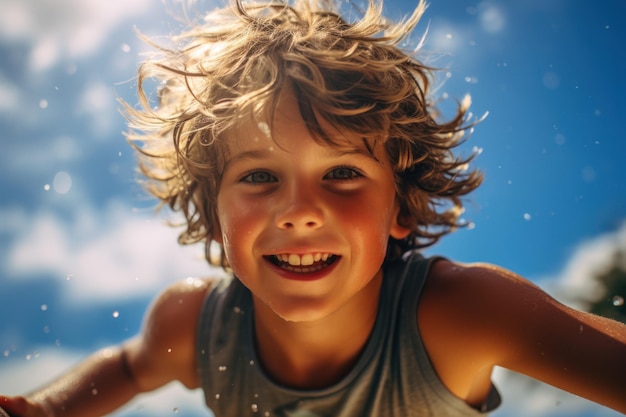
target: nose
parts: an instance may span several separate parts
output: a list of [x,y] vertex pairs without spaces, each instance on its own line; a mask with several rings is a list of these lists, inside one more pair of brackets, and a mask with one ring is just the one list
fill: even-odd
[[275,225],[281,229],[288,230],[313,230],[321,227],[324,223],[324,212],[319,195],[312,187],[305,184],[294,181],[284,188],[279,201],[276,202],[275,211]]

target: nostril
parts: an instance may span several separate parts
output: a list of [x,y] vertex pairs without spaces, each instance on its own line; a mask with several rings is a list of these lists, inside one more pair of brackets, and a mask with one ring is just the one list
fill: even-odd
[[277,207],[274,219],[276,226],[283,229],[314,229],[320,227],[324,222],[324,216],[322,210],[315,205],[301,202],[292,204],[287,207]]

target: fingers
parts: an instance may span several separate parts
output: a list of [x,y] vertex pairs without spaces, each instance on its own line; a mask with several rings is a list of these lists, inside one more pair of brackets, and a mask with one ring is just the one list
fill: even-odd
[[12,417],[11,415],[5,407],[7,407],[10,405],[11,399],[10,397],[2,396],[0,396],[0,417]]
[[20,396],[12,396],[12,397],[0,395],[0,417],[27,417],[34,414],[27,412],[33,408],[25,398]]

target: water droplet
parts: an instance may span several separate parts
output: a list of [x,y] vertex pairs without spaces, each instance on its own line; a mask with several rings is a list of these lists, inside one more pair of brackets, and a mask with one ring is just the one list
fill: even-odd
[[55,176],[53,180],[53,186],[55,191],[59,194],[65,194],[69,192],[72,186],[72,178],[68,173],[64,171],[59,171]]
[[250,360],[249,364],[251,365],[249,366],[254,366],[255,363],[254,360]]
[[31,360],[32,356],[31,354],[27,354],[25,357],[25,358],[27,361]]
[[220,394],[215,394],[215,399],[218,400],[220,399]]
[[[121,46],[121,50],[126,53],[130,52],[131,48],[127,43],[123,43]],[[177,408],[176,411],[177,413]]]
[[40,306],[41,310],[42,311],[47,311],[48,307],[46,304],[44,304]]
[[49,191],[51,187],[50,186],[49,184],[45,184],[43,188],[44,188],[45,191]]
[[219,372],[225,372],[227,370],[227,366],[222,366],[224,365],[218,367]]
[[558,145],[562,145],[566,143],[566,137],[561,133],[557,133],[554,138],[555,143]]
[[239,314],[243,313],[242,312],[241,308],[237,306],[236,305],[233,309],[234,313]]
[[95,388],[94,387],[91,391],[91,394],[95,396],[96,395],[98,395],[98,390]]
[[624,305],[624,299],[623,297],[619,295],[615,295],[612,299],[612,305],[616,307],[619,307]]
[[270,415],[270,414],[267,410],[264,414],[265,417],[269,417]]
[[41,99],[39,103],[39,107],[42,109],[46,109],[48,106],[48,101],[45,99]]
[[66,280],[68,281],[72,279],[73,275],[74,274],[67,274],[66,276]]
[[6,357],[8,357],[10,355],[10,351],[8,350],[4,350],[3,352],[3,356]]
[[256,404],[251,404],[251,408],[252,412],[258,412],[258,405]]
[[271,131],[267,123],[263,122],[259,122],[258,125],[259,130],[267,137],[271,137]]
[[530,221],[532,217],[529,213],[524,213],[523,218],[525,219],[523,220]]
[[113,319],[114,318],[118,318],[119,317],[119,313],[118,311],[114,311],[112,314]]

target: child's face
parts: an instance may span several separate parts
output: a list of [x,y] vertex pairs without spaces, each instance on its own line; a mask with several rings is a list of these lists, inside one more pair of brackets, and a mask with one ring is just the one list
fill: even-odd
[[355,148],[353,152],[343,152],[328,146],[316,143],[309,133],[300,115],[295,97],[290,93],[284,93],[278,107],[272,133],[274,140],[267,135],[267,126],[250,124],[230,134],[227,160],[217,200],[217,213],[220,230],[216,240],[222,243],[225,255],[235,274],[253,293],[256,305],[260,302],[284,319],[291,321],[311,321],[327,317],[347,303],[358,301],[362,289],[380,274],[389,236],[401,239],[410,232],[397,224],[398,208],[395,197],[394,176],[384,149],[375,149],[375,157],[369,154],[358,138],[352,138]]

